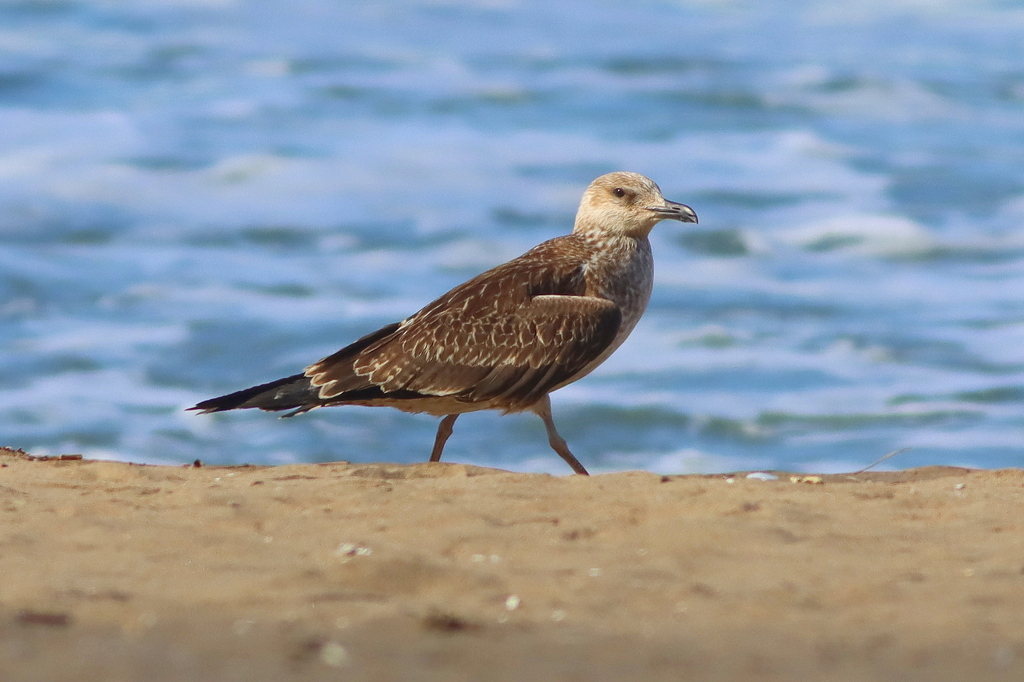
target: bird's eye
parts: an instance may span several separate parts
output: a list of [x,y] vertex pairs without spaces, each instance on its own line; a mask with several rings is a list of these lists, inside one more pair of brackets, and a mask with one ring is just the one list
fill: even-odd
[[626,192],[623,188],[619,187],[617,187],[612,192],[615,197],[621,198],[625,196]]

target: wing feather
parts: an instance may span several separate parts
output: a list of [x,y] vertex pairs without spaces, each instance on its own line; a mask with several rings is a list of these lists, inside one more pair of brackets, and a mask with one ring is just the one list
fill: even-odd
[[345,400],[344,391],[377,385],[385,394],[402,391],[428,396],[452,396],[468,402],[497,400],[511,407],[529,405],[591,364],[615,341],[622,315],[613,301],[586,294],[586,251],[571,235],[546,242],[526,254],[460,285],[352,354],[340,352],[309,367],[306,372],[324,400]]

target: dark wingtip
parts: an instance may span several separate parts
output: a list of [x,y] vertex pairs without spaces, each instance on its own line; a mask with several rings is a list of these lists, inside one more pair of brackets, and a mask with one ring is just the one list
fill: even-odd
[[229,404],[224,400],[233,396],[227,395],[211,399],[206,400],[186,409],[185,411],[193,411],[199,414],[206,414],[234,409],[240,407],[242,403],[233,401],[234,404]]
[[214,404],[217,398],[204,401],[201,402],[192,407],[186,408],[185,411],[195,411],[200,414],[206,414],[231,408],[226,408],[218,407]]
[[307,377],[299,374],[203,401],[186,410],[205,414],[236,409],[258,408],[268,411],[276,411],[300,408],[315,398],[315,390],[310,385]]

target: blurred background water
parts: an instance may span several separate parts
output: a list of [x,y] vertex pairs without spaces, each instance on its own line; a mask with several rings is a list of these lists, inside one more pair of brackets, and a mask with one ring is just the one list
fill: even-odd
[[[181,411],[198,400],[290,374],[368,331],[407,315],[460,281],[569,229],[580,194],[590,179],[610,170],[634,170],[655,178],[667,197],[693,205],[702,219],[696,228],[663,222],[653,236],[658,272],[651,308],[629,341],[594,375],[553,395],[555,420],[579,458],[593,471],[639,468],[668,472],[774,468],[823,471],[854,470],[896,448],[914,448],[888,465],[1024,465],[1024,5],[943,0],[718,2],[437,0],[371,2],[200,0],[0,0],[0,445],[150,462],[421,461],[428,455],[437,421],[386,409],[335,408],[284,421],[256,411],[199,416]],[[480,413],[460,418],[445,458],[514,469],[566,473],[535,416]]]

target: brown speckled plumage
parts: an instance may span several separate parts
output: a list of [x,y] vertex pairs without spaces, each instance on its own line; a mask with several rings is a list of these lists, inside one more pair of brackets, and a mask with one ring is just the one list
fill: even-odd
[[645,310],[653,283],[653,260],[647,235],[662,218],[696,223],[692,208],[664,200],[656,184],[641,175],[619,172],[597,178],[584,194],[572,234],[546,241],[525,254],[459,285],[402,322],[386,326],[306,368],[304,373],[199,403],[190,409],[211,412],[242,408],[291,411],[296,414],[320,407],[349,404],[390,406],[408,412],[424,412],[443,417],[430,461],[438,460],[458,414],[485,409],[536,412],[545,422],[551,446],[579,473],[586,473],[559,436],[551,420],[548,393],[588,374],[624,341]]

